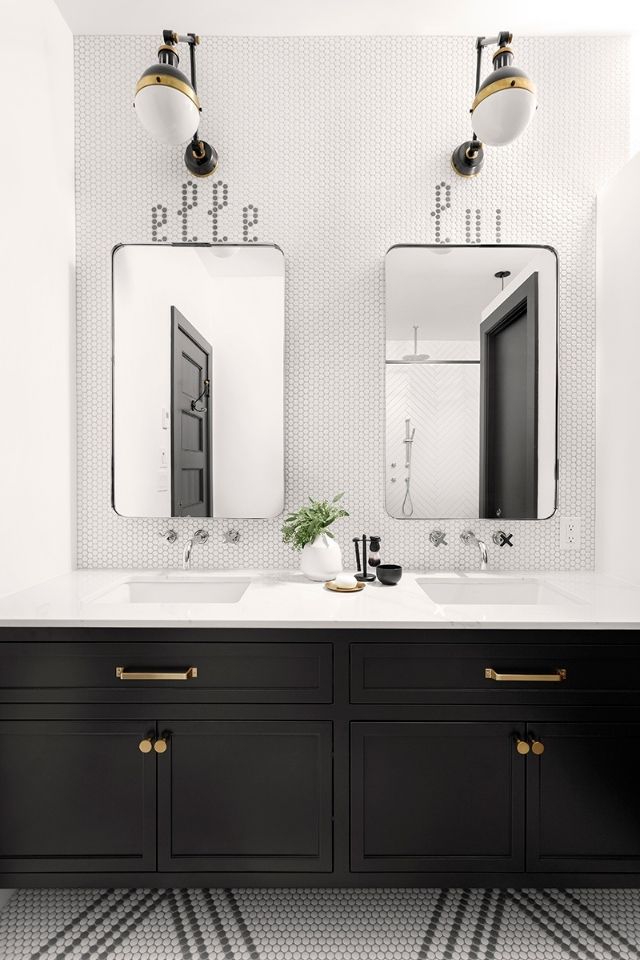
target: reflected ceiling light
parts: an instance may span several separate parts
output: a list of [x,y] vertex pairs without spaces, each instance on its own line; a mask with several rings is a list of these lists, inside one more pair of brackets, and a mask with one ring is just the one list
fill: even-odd
[[[189,141],[185,153],[185,164],[192,175],[199,177],[207,177],[217,168],[218,156],[215,150],[198,135],[201,108],[196,88],[195,49],[201,39],[195,34],[180,35],[170,30],[163,30],[163,42],[158,51],[158,62],[144,71],[136,86],[134,105],[138,119],[147,132],[156,140],[164,144],[176,145]],[[189,44],[191,80],[178,69],[179,59],[175,46],[178,42]]]
[[[463,177],[476,176],[482,168],[484,160],[483,144],[498,146],[509,144],[524,132],[537,109],[537,96],[535,86],[523,70],[513,65],[513,53],[509,45],[512,40],[512,33],[503,30],[497,37],[478,37],[476,41],[477,58],[476,79],[476,93],[471,109],[473,130],[472,139],[465,142],[455,149],[451,159],[454,170]],[[498,49],[493,56],[493,70],[480,84],[482,49],[491,44],[498,44]]]
[[501,282],[501,292],[504,288],[505,279],[511,275],[511,271],[507,270],[500,270],[494,274],[495,278],[499,279]]

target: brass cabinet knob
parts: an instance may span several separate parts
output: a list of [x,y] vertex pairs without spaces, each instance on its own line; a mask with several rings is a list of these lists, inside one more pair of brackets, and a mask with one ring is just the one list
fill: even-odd
[[144,754],[150,753],[152,750],[154,745],[152,739],[147,737],[141,740],[138,745],[139,750]]
[[531,748],[529,743],[525,740],[516,737],[516,748],[518,753],[523,756],[528,754]]
[[540,756],[544,753],[545,749],[544,743],[538,740],[533,739],[531,742],[531,750],[534,755]]
[[157,754],[163,754],[167,751],[168,747],[168,743],[166,738],[162,737],[153,742],[153,748]]

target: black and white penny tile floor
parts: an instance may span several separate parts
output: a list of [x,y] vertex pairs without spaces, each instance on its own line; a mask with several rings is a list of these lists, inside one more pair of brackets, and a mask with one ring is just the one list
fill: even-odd
[[187,889],[153,890],[43,890],[19,890],[0,913],[0,957],[4,960],[96,960],[103,957],[130,960],[371,960],[596,960],[640,960],[640,890],[554,890],[536,891],[367,889],[321,890],[282,889],[214,890]]

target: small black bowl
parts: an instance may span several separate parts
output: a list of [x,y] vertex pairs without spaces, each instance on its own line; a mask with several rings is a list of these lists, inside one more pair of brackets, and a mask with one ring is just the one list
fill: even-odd
[[402,574],[402,568],[400,565],[392,564],[380,564],[376,569],[376,574],[379,581],[385,585],[395,585],[400,581]]

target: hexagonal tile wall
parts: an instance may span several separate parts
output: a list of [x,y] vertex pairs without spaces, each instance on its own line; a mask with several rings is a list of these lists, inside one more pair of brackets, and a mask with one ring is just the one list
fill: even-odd
[[[286,509],[295,508],[310,495],[324,497],[343,489],[351,519],[336,526],[336,535],[349,559],[352,536],[366,530],[381,537],[385,557],[416,569],[468,568],[469,554],[458,538],[465,521],[397,520],[385,511],[383,431],[384,253],[394,243],[543,243],[557,247],[560,269],[559,310],[559,513],[549,521],[510,523],[515,549],[491,551],[494,569],[590,569],[594,562],[595,298],[595,193],[627,156],[628,51],[624,37],[518,37],[517,56],[540,88],[540,108],[531,126],[515,144],[489,152],[482,175],[469,183],[453,174],[450,153],[467,133],[473,69],[472,37],[367,37],[203,38],[198,65],[203,134],[219,150],[220,166],[212,178],[195,184],[184,169],[181,149],[156,145],[137,124],[131,105],[135,80],[155,55],[159,37],[76,37],[78,520],[78,563],[85,567],[179,566],[181,552],[158,539],[162,521],[120,518],[111,510],[111,291],[110,254],[114,244],[130,242],[276,242],[284,251],[287,265],[286,432]],[[281,519],[233,522],[242,535],[238,545],[222,542],[228,521],[204,521],[211,537],[194,562],[203,567],[293,567],[297,556],[281,543]],[[569,554],[559,549],[559,514],[582,517],[582,548]],[[448,547],[434,548],[427,537],[435,526],[448,530]],[[495,525],[478,520],[475,532],[489,541]],[[191,520],[174,521],[181,536],[194,528]]]

